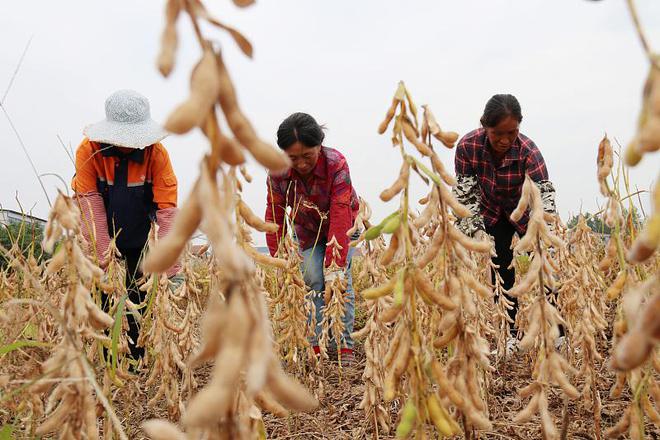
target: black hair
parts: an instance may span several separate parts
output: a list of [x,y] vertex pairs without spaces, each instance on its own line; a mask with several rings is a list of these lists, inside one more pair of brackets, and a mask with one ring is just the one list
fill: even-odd
[[324,127],[319,125],[311,115],[301,112],[297,112],[286,118],[280,125],[277,132],[277,144],[283,150],[287,149],[297,142],[299,142],[307,147],[315,147],[321,145],[324,139],[325,135],[323,131]]
[[510,94],[496,94],[490,98],[486,104],[483,114],[480,120],[483,127],[491,128],[495,126],[508,116],[512,117],[520,123],[523,119],[520,105],[516,97]]

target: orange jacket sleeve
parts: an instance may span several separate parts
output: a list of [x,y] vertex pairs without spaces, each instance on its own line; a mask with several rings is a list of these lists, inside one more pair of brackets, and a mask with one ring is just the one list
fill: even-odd
[[177,207],[177,191],[178,183],[166,149],[159,143],[154,145],[152,155],[152,178],[154,203],[156,203],[159,209],[173,208]]
[[96,168],[94,157],[94,150],[90,141],[86,137],[81,143],[76,151],[75,172],[72,182],[72,188],[77,194],[81,195],[94,192],[97,192],[97,183],[98,171]]

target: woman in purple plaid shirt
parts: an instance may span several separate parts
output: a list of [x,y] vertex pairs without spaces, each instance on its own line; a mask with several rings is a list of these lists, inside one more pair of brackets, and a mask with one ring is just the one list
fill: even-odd
[[[513,255],[510,247],[514,233],[522,235],[526,232],[528,218],[527,214],[518,222],[510,221],[510,215],[517,206],[526,174],[537,184],[541,192],[545,211],[555,214],[555,190],[549,179],[545,162],[538,148],[532,140],[518,131],[522,116],[520,104],[514,96],[509,94],[499,94],[493,96],[487,103],[480,121],[482,127],[467,134],[459,142],[456,150],[455,165],[457,184],[453,189],[457,199],[472,211],[474,217],[461,219],[457,226],[465,233],[471,236],[487,234],[493,237],[497,255],[492,261],[499,266],[498,272],[503,281],[503,288],[509,290],[515,282],[515,271],[509,268]],[[509,312],[510,318],[515,321],[518,306],[516,298],[507,296],[515,305]]]

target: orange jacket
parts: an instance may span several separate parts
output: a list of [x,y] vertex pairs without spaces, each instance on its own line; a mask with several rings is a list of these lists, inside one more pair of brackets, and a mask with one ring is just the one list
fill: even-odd
[[[144,158],[142,163],[130,162],[128,168],[128,186],[137,186],[151,183],[153,190],[153,202],[157,205],[158,209],[173,208],[177,206],[177,181],[167,151],[160,142],[144,149]],[[81,195],[91,192],[100,192],[99,182],[104,182],[111,185],[114,183],[114,174],[119,158],[114,156],[104,156],[101,152],[101,145],[85,138],[80,145],[76,153],[76,173],[72,180],[72,188],[77,194]]]
[[142,149],[126,149],[94,142],[84,139],[76,152],[76,172],[72,181],[72,187],[79,197],[88,201],[80,204],[82,215],[92,217],[96,233],[82,231],[85,236],[94,236],[98,246],[102,248],[109,237],[117,235],[117,245],[118,249],[141,249],[145,244],[152,221],[158,221],[159,225],[167,230],[173,217],[177,202],[177,182],[166,150],[160,143],[148,146]]

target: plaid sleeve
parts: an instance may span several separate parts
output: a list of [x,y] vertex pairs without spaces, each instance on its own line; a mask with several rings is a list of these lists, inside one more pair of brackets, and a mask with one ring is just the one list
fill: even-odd
[[536,146],[532,146],[526,160],[525,166],[526,172],[532,180],[536,182],[549,179],[548,173],[544,159],[540,151]]
[[[344,160],[343,163],[334,175],[330,196],[329,224],[327,238],[329,241],[334,236],[341,247],[339,261],[335,261],[339,267],[345,267],[348,250],[349,238],[346,233],[352,226],[353,221],[351,204],[353,192],[353,188],[347,163]],[[326,247],[325,267],[329,267],[334,259],[331,247]]]
[[473,163],[468,150],[468,146],[462,140],[456,148],[455,163],[455,175],[469,175],[471,176],[476,174]]
[[539,189],[542,197],[544,210],[547,212],[556,213],[555,194],[555,189],[552,183],[549,179],[547,168],[543,157],[539,149],[534,144],[532,146],[526,160],[526,172],[535,183]]
[[286,207],[286,201],[285,197],[280,191],[279,184],[278,186],[269,175],[267,178],[267,203],[265,215],[265,221],[278,224],[279,228],[277,233],[267,233],[266,236],[267,245],[272,256],[276,255],[279,245],[279,239],[283,236],[284,230],[284,219]]

